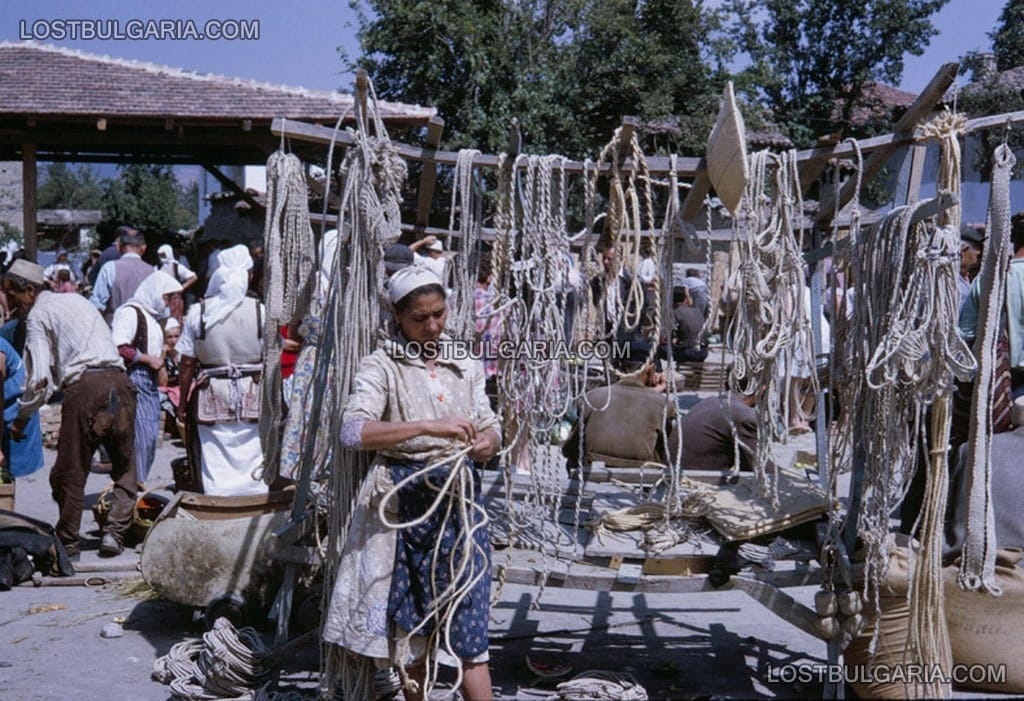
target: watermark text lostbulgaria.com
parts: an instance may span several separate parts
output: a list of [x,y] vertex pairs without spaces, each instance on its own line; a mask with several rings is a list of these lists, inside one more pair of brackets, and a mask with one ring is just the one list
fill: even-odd
[[920,685],[925,684],[949,684],[996,685],[1005,684],[1007,680],[1007,670],[1005,664],[976,664],[972,665],[956,664],[947,669],[939,665],[905,664],[889,665],[877,664],[872,666],[854,665],[799,665],[767,666],[767,680],[774,683],[867,683]]
[[254,41],[260,39],[260,21],[256,19],[211,19],[200,22],[190,19],[86,19],[55,19],[19,20],[19,39],[26,40],[148,40],[173,41],[196,40],[229,40]]

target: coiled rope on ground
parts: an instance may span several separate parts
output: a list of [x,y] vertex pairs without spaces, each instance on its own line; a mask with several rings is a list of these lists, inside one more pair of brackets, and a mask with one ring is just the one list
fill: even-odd
[[567,681],[559,683],[556,687],[556,692],[547,697],[548,701],[647,701],[649,697],[644,687],[639,684],[633,676],[627,673],[599,670],[585,671]]
[[168,654],[155,661],[152,675],[155,680],[170,686],[174,701],[200,701],[208,699],[251,699],[256,689],[266,682],[273,670],[274,662],[270,651],[264,644],[258,632],[251,628],[236,629],[226,618],[218,618],[211,630],[204,634],[202,641],[187,641],[174,645]]

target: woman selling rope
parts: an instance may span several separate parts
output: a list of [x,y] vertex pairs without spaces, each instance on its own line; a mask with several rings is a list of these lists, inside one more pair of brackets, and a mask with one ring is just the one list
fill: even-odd
[[[366,506],[367,484],[379,484],[378,508],[360,510],[364,521],[378,518],[392,531],[384,532],[378,519],[372,527],[363,522],[350,528],[323,637],[350,650],[377,658],[388,656],[402,671],[408,701],[420,701],[430,689],[439,663],[457,667],[461,673],[462,692],[467,701],[492,699],[487,644],[487,631],[490,588],[488,531],[477,468],[500,449],[499,423],[486,398],[482,364],[476,359],[448,352],[454,341],[442,333],[448,316],[444,287],[434,272],[416,264],[393,274],[387,286],[397,328],[391,339],[362,361],[342,420],[342,444],[349,449],[378,451],[377,466],[365,483],[359,504]],[[367,534],[375,528],[377,545],[382,534],[393,538],[393,562],[375,556]],[[386,560],[373,573],[354,576],[353,572],[373,566],[376,559]],[[366,594],[376,586],[378,599]],[[352,524],[361,519],[358,508]],[[364,558],[360,566],[352,558]]]

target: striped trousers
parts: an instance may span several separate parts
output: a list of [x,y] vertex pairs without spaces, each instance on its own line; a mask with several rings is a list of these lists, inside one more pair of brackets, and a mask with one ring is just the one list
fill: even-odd
[[161,418],[160,397],[156,380],[156,372],[144,365],[133,365],[128,372],[129,378],[138,390],[135,420],[135,450],[137,479],[140,484],[145,482],[154,460],[159,435]]

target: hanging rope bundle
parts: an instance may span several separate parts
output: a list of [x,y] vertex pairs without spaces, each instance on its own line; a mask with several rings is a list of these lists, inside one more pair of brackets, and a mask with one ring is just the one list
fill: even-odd
[[[476,329],[475,322],[475,306],[476,272],[479,262],[477,255],[481,230],[482,206],[482,193],[474,185],[473,158],[481,153],[473,148],[459,151],[453,175],[449,230],[459,232],[459,251],[453,262],[453,289],[449,301],[449,315],[446,327],[447,332],[455,338],[465,340],[474,338]],[[458,224],[457,230],[455,224],[457,218]]]
[[315,245],[310,224],[305,174],[301,161],[293,154],[277,151],[269,157],[266,165],[267,175],[267,216],[264,229],[265,255],[266,264],[265,293],[268,319],[275,324],[287,324],[301,319],[310,295],[315,269]]
[[[963,377],[974,368],[973,358],[958,333],[959,293],[960,209],[957,205],[939,213],[936,228],[927,254],[931,263],[925,267],[925,277],[918,299],[929,300],[935,305],[925,312],[930,316],[931,326],[924,329],[925,345],[935,364],[925,373],[941,380],[932,389],[930,426],[926,492],[918,519],[921,547],[914,563],[909,594],[911,605],[909,651],[910,658],[930,666],[938,664],[943,669],[950,669],[952,654],[946,622],[941,568],[948,485],[949,442],[954,375]],[[952,193],[959,197],[961,177],[960,139],[966,119],[948,112],[924,126],[924,134],[939,140],[941,154],[937,188],[940,193]],[[942,693],[941,686],[931,684],[924,694]]]
[[264,456],[263,479],[269,483],[277,477],[280,445],[279,438],[283,422],[280,374],[281,335],[277,327],[301,320],[311,295],[316,270],[313,233],[310,225],[305,175],[301,161],[295,155],[279,150],[269,156],[266,167],[267,181],[267,214],[264,229],[265,255],[265,285],[266,315],[263,332],[263,366],[261,388],[260,434]]
[[[803,260],[801,254],[803,232],[794,230],[794,223],[802,213],[796,155],[793,151],[779,156],[763,151],[750,155],[750,170],[739,224],[744,234],[740,243],[740,273],[737,286],[738,304],[729,330],[733,343],[734,362],[731,375],[735,387],[746,386],[746,392],[757,393],[757,413],[762,417],[755,454],[754,473],[762,490],[777,505],[777,487],[769,475],[773,441],[782,439],[789,424],[787,397],[794,368],[798,363],[808,366],[813,390],[817,390],[814,356],[811,345],[810,314],[804,294]],[[738,447],[734,469],[738,470]]]
[[[857,303],[850,324],[861,340],[844,349],[853,368],[852,382],[835,387],[839,406],[856,408],[852,431],[858,438],[855,458],[863,461],[862,497],[857,529],[865,550],[865,598],[873,602],[877,621],[880,617],[879,595],[888,564],[887,536],[890,515],[906,494],[925,433],[923,422],[926,408],[939,397],[950,396],[954,378],[969,375],[974,361],[956,331],[959,232],[947,226],[933,229],[916,215],[925,202],[896,209],[872,228],[858,247],[861,253],[853,265]],[[918,606],[909,653],[918,664],[945,664],[948,660],[948,643],[944,626],[933,623],[938,609],[941,613],[941,586],[925,581],[939,562],[925,555],[915,578],[922,590],[911,590],[912,609]],[[942,472],[932,484],[925,508],[923,536],[929,539],[928,548],[941,547],[941,523],[948,418],[941,402],[934,408],[932,430],[938,432],[937,443],[931,449],[932,472]],[[925,687],[934,695],[940,688]]]
[[979,274],[981,291],[978,334],[974,349],[979,363],[972,401],[967,460],[968,508],[966,534],[958,580],[960,587],[969,590],[984,590],[995,595],[1002,593],[995,577],[995,563],[996,549],[994,515],[992,510],[990,457],[992,434],[991,420],[995,366],[995,348],[999,332],[999,320],[1006,294],[1006,262],[1010,247],[1010,177],[1017,158],[1004,143],[995,149],[988,218],[989,243],[984,250]]
[[[512,476],[518,469],[529,470],[530,488],[524,501],[509,501],[506,517],[511,541],[522,544],[518,537],[530,523],[556,522],[564,488],[557,476],[560,467],[549,449],[551,431],[565,415],[580,389],[565,332],[571,259],[566,221],[568,182],[564,157],[519,155],[511,165],[504,155],[499,169],[495,243],[493,251],[494,288],[493,309],[484,310],[484,315],[499,314],[501,342],[512,351],[498,357],[499,406],[505,421],[504,478],[507,494],[512,492]],[[576,544],[567,534],[559,539],[558,547],[575,548]],[[539,550],[545,577],[548,570],[548,556],[543,548]]]
[[[315,419],[327,418],[311,424],[332,437],[340,436],[340,421],[360,361],[375,349],[381,324],[382,251],[400,235],[400,189],[408,171],[384,128],[375,91],[370,83],[370,114],[356,110],[356,129],[349,132],[355,145],[347,152],[339,170],[340,185],[339,228],[341,234],[325,305],[321,342],[314,369],[314,383],[334,390],[324,396],[331,406],[317,406]],[[347,450],[336,444],[331,452],[327,543],[325,557],[322,611],[329,608],[338,562],[362,480],[369,470],[371,456],[367,453]],[[369,698],[374,672],[372,661],[333,645],[325,645],[322,684],[329,694],[337,687],[345,698]],[[305,440],[304,455],[312,459],[315,449],[315,434]]]

